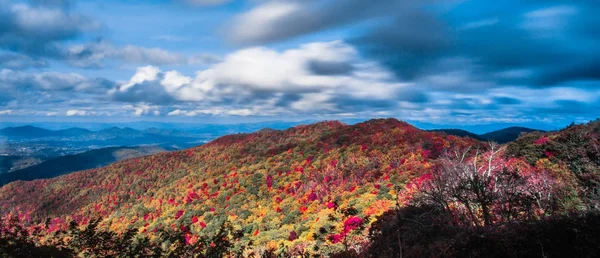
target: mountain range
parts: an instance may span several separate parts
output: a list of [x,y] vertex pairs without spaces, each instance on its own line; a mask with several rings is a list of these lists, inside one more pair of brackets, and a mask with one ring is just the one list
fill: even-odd
[[[23,126],[19,127],[10,127],[0,130],[0,134],[11,139],[16,139],[30,141],[48,141],[52,139],[62,139],[68,141],[88,143],[93,142],[100,146],[122,143],[137,144],[154,144],[166,141],[182,140],[188,142],[194,134],[173,129],[166,129],[150,128],[143,130],[128,128],[111,127],[97,131],[93,131],[81,128],[72,128],[57,130],[49,130],[32,126]],[[125,147],[110,147],[48,159],[42,159],[38,157],[20,156],[0,156],[0,174],[8,172],[19,172],[9,175],[0,176],[0,185],[17,180],[30,180],[47,178],[71,172],[104,166],[123,158],[108,159],[112,152],[127,148]],[[495,141],[501,143],[506,143],[514,140],[523,133],[537,131],[533,129],[519,127],[511,127],[479,135],[460,129],[438,129],[429,131],[464,137],[468,137],[482,141]],[[144,155],[146,146],[127,149],[141,152],[138,156]],[[264,128],[256,132],[270,132],[276,129]],[[161,151],[167,150],[159,147],[154,147],[149,150],[159,149]],[[173,147],[166,145],[163,147],[173,149]],[[66,162],[70,165],[59,165]],[[38,164],[45,160],[44,164]],[[30,169],[26,168],[37,165]]]
[[[256,132],[224,136],[198,147],[123,160],[106,166],[41,180],[12,182],[0,188],[0,215],[16,215],[23,225],[38,226],[48,236],[70,232],[71,222],[81,225],[93,224],[102,230],[119,234],[132,230],[167,251],[188,248],[221,248],[232,255],[270,252],[285,256],[305,255],[327,256],[357,248],[367,250],[373,237],[370,225],[377,223],[391,223],[385,215],[397,208],[409,205],[420,195],[420,185],[434,179],[431,175],[444,166],[444,158],[448,150],[484,149],[487,144],[472,137],[461,137],[445,132],[424,131],[396,119],[377,119],[351,125],[330,121],[298,126],[284,130],[261,130]],[[489,164],[506,168],[501,170],[524,180],[535,174],[532,187],[552,187],[556,213],[580,212],[597,206],[600,200],[589,194],[600,183],[600,142],[600,121],[552,132],[538,132],[524,133],[516,140],[502,146],[495,153],[500,157]],[[52,245],[53,237],[37,238],[38,245]],[[420,242],[428,248],[440,248],[440,242]],[[444,240],[442,247],[452,246],[451,240]],[[478,214],[470,214],[476,223]],[[417,231],[412,238],[425,233]],[[541,216],[538,210],[532,217]]]
[[127,127],[121,128],[115,126],[97,131],[93,131],[81,128],[72,128],[57,130],[50,130],[28,125],[27,126],[13,127],[8,127],[0,130],[0,135],[10,139],[28,140],[37,139],[59,138],[62,140],[77,140],[81,141],[102,140],[106,140],[119,138],[123,139],[146,138],[150,137],[163,138],[167,136],[170,137],[194,137],[195,135],[191,133],[186,133],[175,130],[162,130],[155,128],[151,128],[144,130],[138,130]]
[[51,159],[67,155],[79,154],[90,150],[109,147],[128,146],[160,146],[167,149],[180,149],[199,145],[209,140],[212,136],[202,135],[174,130],[165,130],[154,128],[150,128],[143,130],[128,128],[111,127],[96,131],[79,128],[71,128],[56,130],[49,130],[32,126],[21,126],[19,127],[9,127],[0,130],[0,174],[24,168]]
[[[76,140],[99,140],[122,139],[157,137],[181,137],[185,138],[196,137],[200,134],[222,135],[234,133],[245,133],[267,129],[278,130],[290,128],[294,123],[289,123],[281,122],[279,123],[269,123],[270,127],[267,127],[262,124],[216,125],[203,125],[192,128],[188,128],[184,131],[173,129],[160,129],[155,127],[151,127],[143,130],[139,130],[128,127],[121,128],[115,126],[95,131],[75,127],[66,129],[54,130],[49,130],[29,125],[17,127],[8,127],[0,130],[0,136],[11,138],[22,139],[59,138],[64,138]],[[514,126],[481,134],[477,134],[461,129],[433,129],[429,131],[441,132],[462,137],[469,137],[480,140],[484,140],[495,141],[499,143],[505,143],[517,139],[521,133],[528,132],[539,131],[544,132],[541,130]]]

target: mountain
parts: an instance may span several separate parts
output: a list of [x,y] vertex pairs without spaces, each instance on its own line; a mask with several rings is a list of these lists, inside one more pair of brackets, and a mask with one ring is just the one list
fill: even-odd
[[164,148],[152,146],[147,147],[111,147],[93,150],[78,154],[72,155],[68,155],[48,160],[26,168],[14,171],[10,173],[0,174],[0,186],[4,185],[13,181],[20,180],[29,180],[49,178],[77,171],[102,167],[117,161],[132,158],[153,154],[166,151]]
[[92,133],[92,131],[86,129],[80,128],[67,128],[69,129],[64,129],[56,131],[55,131],[54,135],[59,136],[67,136],[65,137],[72,136],[76,136],[87,135]]
[[509,127],[500,130],[494,131],[479,135],[465,130],[459,129],[434,129],[428,131],[437,132],[441,132],[449,135],[453,135],[461,137],[468,137],[482,141],[493,141],[502,144],[510,142],[516,140],[521,134],[526,133],[539,131],[540,132],[544,131],[529,128],[521,127]]
[[[352,257],[399,257],[400,252],[405,257],[538,257],[542,246],[545,257],[600,257],[600,249],[595,241],[571,241],[571,239],[600,239],[600,119],[586,124],[573,125],[558,131],[525,133],[499,150],[500,158],[494,161],[492,167],[503,166],[507,173],[497,173],[492,180],[494,187],[494,195],[487,195],[479,190],[486,188],[470,188],[478,191],[472,196],[487,196],[483,201],[487,204],[497,202],[497,208],[509,206],[505,212],[517,211],[507,219],[504,212],[492,212],[491,217],[497,219],[475,227],[472,222],[460,226],[460,221],[470,217],[480,224],[483,208],[477,209],[478,213],[470,216],[463,213],[466,206],[460,204],[460,200],[473,201],[462,193],[471,191],[455,179],[466,178],[465,183],[477,178],[463,177],[471,164],[467,162],[455,167],[450,165],[437,172],[430,184],[435,186],[421,191],[426,200],[421,199],[412,204],[384,214],[372,226],[373,238],[361,255]],[[511,178],[530,182],[518,186],[516,192]],[[451,176],[460,167],[456,177],[442,177],[445,170]],[[517,175],[504,180],[496,180],[507,175]],[[534,217],[514,219],[520,214]],[[527,210],[530,205],[538,206],[532,212]],[[450,163],[441,160],[442,167]],[[428,198],[438,200],[426,202]],[[529,169],[522,164],[530,164]],[[510,196],[507,200],[502,196]]]
[[0,134],[1,136],[10,137],[18,137],[35,138],[50,137],[54,135],[54,132],[49,130],[32,126],[21,126],[19,127],[8,127],[0,130]]
[[189,137],[193,137],[195,135],[193,134],[173,129],[161,129],[153,127],[142,130],[144,133],[149,134],[167,136]]
[[[542,243],[549,252],[554,243],[561,243],[565,225],[586,220],[560,221],[561,228],[545,230],[553,221],[544,219],[557,214],[585,213],[600,207],[600,198],[593,194],[600,181],[600,121],[552,132],[535,132],[523,134],[517,140],[484,154],[485,143],[471,138],[421,130],[395,119],[376,119],[352,125],[331,121],[298,126],[285,130],[265,130],[254,133],[228,135],[194,148],[119,161],[105,167],[72,173],[49,179],[13,182],[0,188],[0,215],[15,215],[21,224],[41,231],[42,237],[34,237],[39,245],[73,237],[60,232],[74,232],[71,222],[104,232],[100,235],[124,236],[139,233],[147,245],[157,247],[175,256],[188,256],[198,251],[228,250],[233,255],[327,256],[359,249],[375,251],[370,257],[389,251],[394,258],[396,245],[415,258],[427,253],[464,257],[461,253],[477,249],[480,253],[468,253],[467,257],[480,257],[482,253],[527,250],[527,254],[539,254],[539,248],[514,250],[523,238],[526,243]],[[471,203],[466,209],[455,196],[479,199],[461,184],[439,179],[440,171],[446,169],[455,177],[448,180],[477,180],[478,177],[463,177],[464,168],[487,165],[495,169],[490,179],[502,186],[501,194],[487,195],[480,202],[494,201],[493,209],[478,208],[478,203]],[[450,163],[444,153],[449,150],[464,150],[469,148],[474,153],[463,163]],[[457,187],[461,191],[422,192],[425,181],[445,187]],[[592,236],[600,224],[592,219],[584,236]],[[491,152],[499,157],[488,162],[470,162],[491,157]],[[394,214],[397,206],[402,210],[402,217]],[[434,201],[421,202],[424,195]],[[581,246],[598,246],[592,241]],[[532,224],[537,217],[542,224]],[[401,242],[397,241],[398,234],[402,234]],[[512,238],[502,237],[502,231]]]
[[191,138],[196,137],[196,135],[175,130],[162,130],[154,128],[143,130],[138,130],[127,127],[121,128],[116,126],[96,131],[92,131],[81,128],[72,128],[57,130],[49,130],[32,126],[24,126],[20,127],[10,127],[0,130],[0,136],[7,137],[10,141],[12,137],[20,140],[25,139],[48,140],[86,141],[101,140],[124,139],[151,138],[158,138],[162,140],[169,138]]
[[[175,230],[189,235],[189,241],[211,237],[227,221],[239,237],[232,248],[258,248],[262,246],[284,244],[290,248],[308,248],[316,254],[326,254],[343,250],[344,244],[334,239],[345,229],[345,224],[366,223],[396,206],[396,197],[408,201],[413,193],[403,191],[398,196],[395,189],[404,189],[408,183],[422,181],[433,168],[434,162],[447,146],[463,147],[482,144],[473,139],[420,130],[406,123],[393,119],[378,119],[352,125],[347,125],[334,121],[298,126],[285,130],[267,130],[255,133],[224,136],[199,147],[121,161],[102,168],[73,173],[50,179],[11,183],[0,189],[0,208],[0,214],[23,212],[32,220],[52,218],[50,228],[54,229],[65,228],[71,219],[84,224],[97,217],[103,218],[102,225],[108,229],[120,232],[129,227],[137,228],[145,235],[157,238],[162,230]],[[367,230],[356,231],[354,242],[367,242]]]
[[484,138],[479,135],[475,134],[465,130],[459,129],[434,129],[428,131],[437,132],[441,132],[446,134],[451,135],[462,137],[468,137],[479,140],[485,140]]
[[509,127],[507,128],[490,132],[480,135],[480,137],[486,140],[490,140],[495,141],[502,144],[510,142],[518,138],[521,134],[526,133],[538,131],[542,131],[529,128],[521,127]]
[[214,137],[213,135],[202,135],[190,133],[186,133],[175,130],[163,130],[157,129],[139,130],[127,127],[123,128],[117,127],[106,128],[98,131],[92,131],[81,128],[71,128],[56,130],[48,130],[31,126],[24,126],[22,127],[11,127],[3,129],[0,135],[0,155],[5,156],[19,156],[29,158],[34,158],[46,160],[52,158],[84,152],[89,150],[107,147],[122,146],[144,146],[153,145],[162,146],[169,149],[180,149],[199,145]]
[[32,166],[40,163],[44,160],[42,160],[38,158],[31,157],[15,156],[0,156],[0,174],[8,173],[17,170]]

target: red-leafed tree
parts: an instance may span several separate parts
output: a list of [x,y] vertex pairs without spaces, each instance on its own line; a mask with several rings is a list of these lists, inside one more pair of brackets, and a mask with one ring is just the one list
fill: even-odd
[[519,218],[526,219],[540,216],[546,213],[551,207],[553,199],[553,188],[556,184],[551,176],[542,171],[537,171],[524,162],[514,159],[505,160],[499,152],[504,151],[494,143],[490,143],[487,151],[483,152],[477,149],[470,148],[449,152],[441,158],[438,167],[427,182],[422,183],[421,198],[416,199],[431,204],[435,204],[452,213],[458,223],[464,223],[477,226],[490,225]]

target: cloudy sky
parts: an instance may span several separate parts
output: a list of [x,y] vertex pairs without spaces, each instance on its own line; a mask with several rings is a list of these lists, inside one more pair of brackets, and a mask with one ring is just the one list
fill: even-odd
[[67,121],[192,121],[201,122],[395,117],[406,120],[443,124],[527,123],[561,124],[595,119],[600,113],[600,8],[596,0],[495,1],[323,0],[100,0],[96,1],[42,0],[0,0],[0,121],[48,120]]

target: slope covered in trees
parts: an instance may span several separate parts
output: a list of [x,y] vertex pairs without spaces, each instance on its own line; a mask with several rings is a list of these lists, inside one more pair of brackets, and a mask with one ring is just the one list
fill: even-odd
[[419,191],[407,205],[386,213],[370,228],[371,244],[360,253],[360,257],[598,257],[600,253],[600,222],[598,184],[600,165],[599,141],[600,137],[600,119],[591,123],[571,126],[557,132],[546,133],[538,132],[526,134],[504,147],[493,146],[486,151],[471,148],[464,150],[450,150],[436,161],[438,165],[428,180],[420,186]]
[[[75,173],[52,179],[8,184],[0,190],[0,205],[2,213],[20,214],[23,219],[32,223],[52,218],[50,230],[64,228],[71,219],[83,225],[95,217],[106,218],[100,226],[121,233],[131,226],[152,238],[157,231],[167,228],[185,232],[192,243],[197,238],[212,234],[226,221],[244,235],[231,249],[240,251],[243,247],[282,248],[288,253],[329,253],[366,242],[366,228],[375,218],[396,205],[397,189],[404,189],[407,183],[418,180],[432,168],[434,160],[448,147],[464,147],[478,144],[473,140],[419,130],[408,124],[392,119],[370,121],[350,126],[337,122],[324,122],[285,130],[233,135],[223,137],[203,146],[183,151],[161,154],[119,162],[104,168]],[[403,190],[401,198],[407,199],[411,196]]]
[[[473,139],[420,130],[408,124],[392,119],[378,119],[350,126],[337,122],[325,122],[278,131],[273,130],[226,136],[196,148],[118,162],[104,168],[78,172],[47,180],[11,183],[0,189],[0,213],[16,217],[19,224],[36,233],[33,238],[37,246],[63,246],[59,251],[95,250],[94,241],[80,242],[81,230],[99,237],[112,235],[117,249],[120,242],[130,243],[130,238],[115,237],[139,233],[135,241],[147,241],[146,246],[166,256],[196,253],[202,257],[218,257],[226,254],[253,255],[344,255],[383,256],[371,253],[391,248],[391,258],[404,250],[407,257],[442,256],[482,256],[481,249],[467,249],[480,243],[489,244],[480,248],[495,249],[489,240],[498,237],[504,249],[514,242],[499,237],[503,231],[536,243],[537,232],[558,232],[564,228],[538,230],[548,218],[565,214],[587,214],[595,209],[595,198],[590,194],[598,169],[598,123],[578,126],[554,133],[527,134],[507,146],[490,145]],[[514,230],[509,226],[532,221],[523,231]],[[559,151],[561,147],[574,148],[572,153]],[[594,226],[598,219],[581,218]],[[567,227],[572,222],[556,220]],[[84,231],[90,223],[93,231]],[[591,239],[585,246],[594,246]],[[540,147],[555,143],[555,147]]]
[[600,119],[586,124],[572,125],[560,131],[547,133],[536,132],[523,135],[515,141],[508,144],[506,153],[507,157],[519,157],[536,166],[542,167],[560,179],[565,185],[565,189],[572,197],[571,202],[564,204],[582,209],[600,209]]
[[14,156],[0,156],[0,175],[5,173],[9,173],[15,171],[41,163],[43,160],[34,157]]
[[63,156],[45,161],[35,165],[22,169],[13,171],[10,173],[0,174],[0,186],[4,185],[10,182],[18,180],[29,180],[50,178],[69,173],[94,168],[99,168],[120,160],[149,155],[168,150],[158,146],[140,146],[138,147],[110,147],[92,150],[77,154]]

